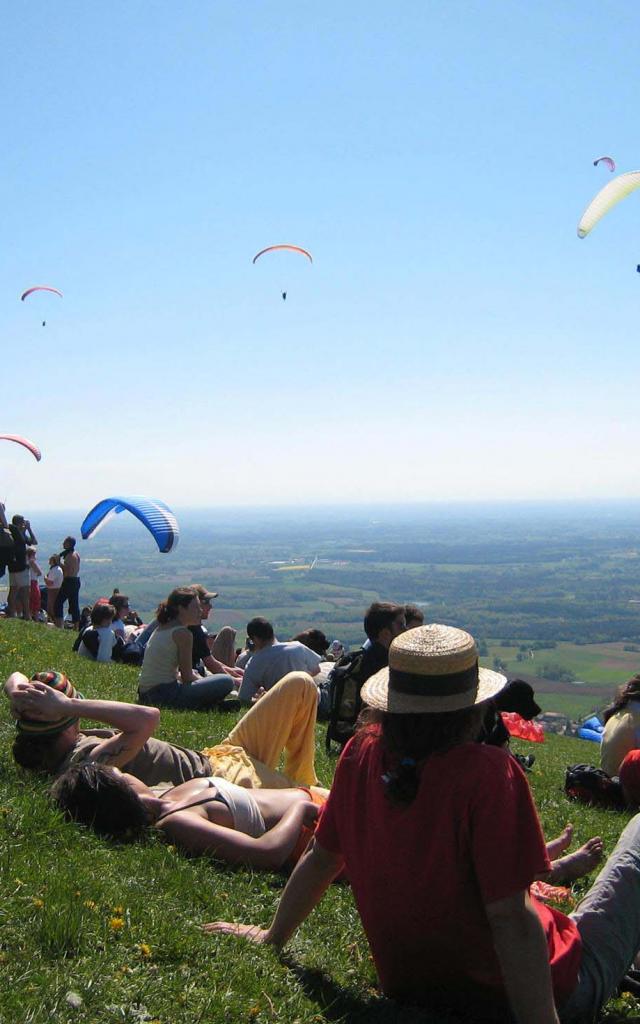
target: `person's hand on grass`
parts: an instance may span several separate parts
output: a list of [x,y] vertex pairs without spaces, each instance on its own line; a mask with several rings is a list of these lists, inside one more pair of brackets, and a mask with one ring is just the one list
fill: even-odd
[[229,922],[217,921],[215,922],[207,923],[202,926],[202,930],[206,933],[229,934],[259,944],[263,944],[268,943],[268,929],[260,928],[259,926]]

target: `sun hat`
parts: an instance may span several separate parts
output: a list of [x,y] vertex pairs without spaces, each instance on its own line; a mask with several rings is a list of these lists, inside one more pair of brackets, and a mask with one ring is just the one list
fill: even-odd
[[[43,721],[21,717],[17,719],[16,726],[18,731],[26,735],[39,736],[51,736],[63,731],[79,719],[76,715],[53,721]],[[70,698],[76,697],[83,699],[82,695],[75,688],[67,676],[62,673],[52,670],[34,673],[30,681],[44,683],[52,687]]]
[[376,673],[367,680],[361,690],[361,698],[369,707],[395,714],[451,712],[468,708],[492,698],[503,689],[507,681],[504,675],[478,666],[478,649],[472,636],[461,629],[439,624],[429,624],[406,631],[394,639],[389,649],[389,665]]

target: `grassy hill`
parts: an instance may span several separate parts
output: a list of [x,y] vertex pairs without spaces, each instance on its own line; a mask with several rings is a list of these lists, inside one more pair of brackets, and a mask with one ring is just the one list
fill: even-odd
[[[200,923],[217,918],[269,922],[285,880],[279,875],[222,868],[206,858],[188,859],[156,836],[132,847],[116,847],[65,821],[48,805],[46,784],[17,771],[9,753],[14,727],[5,701],[0,702],[0,864],[0,1022],[43,1024],[54,1019],[58,1022],[195,1024],[215,1021],[296,1024],[330,1021],[418,1024],[439,1024],[443,1018],[399,1007],[377,996],[369,951],[347,886],[335,885],[298,934],[285,957],[223,937],[209,938],[200,933]],[[70,652],[73,636],[33,624],[0,620],[0,671],[3,679],[15,668],[28,674],[52,666],[66,672],[84,695],[134,701],[137,671],[120,665],[93,665]],[[554,837],[569,819],[574,822],[578,844],[595,834],[602,835],[610,851],[627,817],[569,804],[562,790],[565,765],[595,759],[598,750],[590,743],[550,736],[543,746],[514,745],[538,756],[531,780],[546,834]],[[227,734],[235,715],[163,712],[159,736],[198,748]],[[638,1018],[639,1007],[631,998],[610,1004],[607,1020]],[[324,754],[321,727],[318,731],[318,772],[323,783],[329,785],[336,762]],[[583,881],[573,888],[576,900],[587,884]],[[77,1008],[71,1004],[72,992],[83,1000]]]

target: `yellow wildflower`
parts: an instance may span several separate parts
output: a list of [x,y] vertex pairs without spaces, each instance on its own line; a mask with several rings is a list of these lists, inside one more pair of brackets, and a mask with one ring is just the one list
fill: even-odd
[[35,898],[32,899],[33,906],[38,909],[40,909],[44,907],[44,902],[42,899],[33,897]]
[[124,908],[121,906],[117,906],[112,908],[112,912],[114,915],[121,916],[124,912]]
[[143,957],[151,957],[151,948],[148,944],[144,943],[140,943],[138,947],[140,952]]
[[109,925],[112,930],[116,932],[123,929],[125,923],[123,918],[119,916],[115,916],[110,918]]
[[96,903],[92,900],[85,900],[83,905],[88,909],[93,910],[97,909],[96,908]]

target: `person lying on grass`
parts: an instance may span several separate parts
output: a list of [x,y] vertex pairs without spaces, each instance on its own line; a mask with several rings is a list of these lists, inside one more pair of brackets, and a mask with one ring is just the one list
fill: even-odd
[[[295,783],[313,787],[317,782],[314,763],[317,687],[307,673],[290,673],[257,701],[222,742],[199,753],[152,737],[160,719],[159,709],[113,701],[83,699],[63,673],[37,673],[31,680],[17,671],[6,680],[5,689],[17,720],[17,733],[13,747],[14,759],[23,768],[59,776],[73,767],[91,763],[120,768],[149,787],[164,783],[179,784],[215,775],[248,788],[291,789]],[[564,885],[592,871],[602,856],[602,841],[595,836],[573,853],[567,853],[573,835],[570,824],[548,847],[552,870],[542,878],[551,885]],[[80,730],[78,716],[109,725],[114,729]],[[282,751],[285,756],[284,774],[276,770]]]
[[514,759],[502,749],[473,742],[489,701],[506,685],[506,677],[478,666],[478,650],[470,634],[446,625],[428,625],[403,633],[390,645],[389,664],[365,682],[361,695],[369,714],[343,752],[315,836],[291,875],[269,928],[220,922],[205,926],[206,931],[229,933],[282,948],[314,908],[338,872],[346,870],[384,994],[397,1000],[461,1010],[475,1020],[513,1017],[521,1024],[553,1024],[592,1020],[616,989],[640,947],[640,814],[629,822],[607,864],[577,910],[568,917],[529,896],[534,879],[549,870],[548,855],[526,777]]
[[[115,701],[82,699],[68,678],[59,672],[37,673],[31,680],[18,671],[11,674],[4,686],[18,725],[12,751],[16,762],[25,769],[59,776],[73,766],[91,762],[123,769],[149,786],[165,783],[180,784],[195,778],[205,778],[216,775],[249,788],[290,788],[296,784],[310,786],[317,784],[315,768],[315,731],[318,690],[311,677],[303,672],[289,673],[249,709],[224,740],[200,752],[153,738],[161,716],[158,708]],[[112,727],[107,729],[79,729],[80,717]],[[284,752],[284,773],[276,770]]]
[[157,794],[138,779],[115,768],[91,763],[73,767],[54,782],[51,793],[55,803],[69,819],[93,828],[99,835],[127,841],[139,838],[148,826],[153,826],[189,854],[207,854],[232,865],[240,864],[254,868],[276,870],[294,865],[308,844],[321,807],[325,802],[329,791],[316,788],[266,789],[249,790],[216,776],[194,780]]

